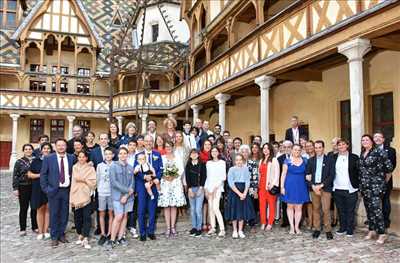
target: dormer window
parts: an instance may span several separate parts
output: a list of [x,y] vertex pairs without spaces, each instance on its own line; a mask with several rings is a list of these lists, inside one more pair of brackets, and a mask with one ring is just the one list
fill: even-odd
[[15,28],[17,23],[17,0],[0,0],[0,27],[3,28]]
[[152,42],[157,42],[159,34],[159,26],[158,24],[154,24],[151,26],[152,32]]

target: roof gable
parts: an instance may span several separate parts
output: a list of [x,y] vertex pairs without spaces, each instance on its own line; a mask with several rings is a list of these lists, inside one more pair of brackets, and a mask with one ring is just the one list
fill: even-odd
[[83,44],[92,45],[100,48],[103,47],[101,39],[96,31],[94,26],[88,16],[83,4],[80,0],[40,0],[37,3],[15,32],[11,39],[17,40],[23,38],[42,39],[42,32],[56,32],[68,34],[76,34],[78,43]]

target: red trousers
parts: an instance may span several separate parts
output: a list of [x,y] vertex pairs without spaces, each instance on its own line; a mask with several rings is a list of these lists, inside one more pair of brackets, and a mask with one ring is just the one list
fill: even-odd
[[267,204],[269,209],[268,218],[268,225],[273,225],[274,219],[275,218],[276,200],[277,197],[271,194],[265,189],[259,189],[259,198],[260,218],[260,223],[266,225],[267,223]]

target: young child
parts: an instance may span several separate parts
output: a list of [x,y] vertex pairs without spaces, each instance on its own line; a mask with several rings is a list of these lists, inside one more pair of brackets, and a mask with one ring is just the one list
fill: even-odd
[[137,156],[138,165],[135,168],[135,174],[139,172],[143,173],[145,175],[151,175],[152,179],[151,181],[145,183],[145,187],[147,192],[150,196],[152,201],[155,198],[151,189],[153,185],[156,185],[157,190],[160,194],[160,182],[156,177],[155,171],[154,170],[152,166],[148,163],[146,159],[146,155],[143,153],[139,153]]
[[[111,164],[113,163],[114,153],[112,147],[107,147],[104,151],[105,161],[97,165],[96,173],[97,175],[98,202],[99,220],[101,232],[101,236],[98,242],[99,245],[103,245],[111,234],[112,225],[113,217],[113,208],[111,194],[110,178],[109,173]],[[108,223],[108,232],[106,236],[105,229],[105,217],[107,209],[109,218]]]
[[244,221],[249,221],[255,218],[255,214],[252,201],[250,199],[248,192],[250,184],[250,173],[247,167],[244,162],[244,158],[242,154],[237,154],[235,158],[235,166],[231,167],[228,173],[228,181],[229,189],[227,206],[225,208],[225,219],[231,221],[232,221],[233,231],[232,236],[234,239],[241,238],[245,238],[243,231]]

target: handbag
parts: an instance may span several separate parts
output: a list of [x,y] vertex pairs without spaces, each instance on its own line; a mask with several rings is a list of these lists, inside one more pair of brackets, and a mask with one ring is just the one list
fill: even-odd
[[280,191],[279,187],[274,185],[269,191],[270,194],[274,195],[278,195]]

